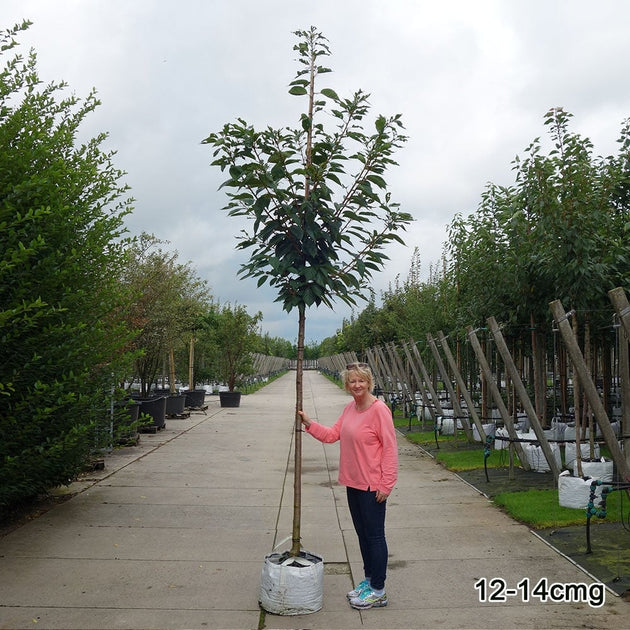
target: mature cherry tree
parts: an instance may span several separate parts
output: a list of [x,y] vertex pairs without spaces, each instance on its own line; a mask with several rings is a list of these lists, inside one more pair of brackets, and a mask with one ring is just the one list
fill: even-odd
[[331,71],[321,61],[330,54],[328,41],[314,26],[306,31],[296,31],[299,71],[290,85],[289,94],[305,98],[305,109],[296,128],[266,128],[259,131],[242,119],[226,124],[220,132],[209,135],[203,142],[213,147],[214,165],[229,175],[224,184],[229,201],[225,208],[231,217],[244,217],[248,221],[239,238],[238,247],[250,251],[249,261],[241,266],[240,276],[258,278],[258,287],[266,283],[278,290],[278,298],[287,312],[298,311],[297,377],[296,381],[294,515],[292,556],[300,554],[301,470],[301,426],[297,411],[302,408],[302,371],[307,307],[324,305],[332,308],[337,299],[349,304],[369,294],[369,283],[374,273],[382,269],[387,256],[384,250],[393,242],[404,243],[398,233],[413,219],[392,202],[384,176],[388,167],[396,164],[392,156],[406,141],[400,115],[375,117],[371,131],[365,129],[366,118],[370,112],[369,95],[360,90],[348,98],[341,97],[331,88],[318,88],[320,76]]

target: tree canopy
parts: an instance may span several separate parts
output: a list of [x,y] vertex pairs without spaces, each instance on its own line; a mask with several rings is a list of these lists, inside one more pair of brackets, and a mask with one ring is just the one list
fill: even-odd
[[[354,305],[356,297],[367,297],[371,275],[381,268],[387,257],[383,250],[391,242],[403,242],[399,233],[413,219],[393,202],[384,177],[386,169],[395,164],[392,154],[406,142],[400,115],[376,117],[371,132],[365,130],[365,119],[370,110],[367,94],[360,90],[348,98],[339,97],[333,89],[317,87],[320,77],[331,71],[320,63],[330,52],[326,38],[313,27],[308,31],[297,31],[298,43],[294,46],[301,67],[290,87],[289,94],[306,97],[307,103],[297,128],[266,129],[258,130],[242,119],[226,124],[220,132],[210,134],[203,142],[213,147],[214,164],[229,175],[223,184],[229,201],[225,208],[230,216],[248,218],[248,227],[240,234],[238,248],[251,250],[250,258],[241,268],[241,275],[258,278],[258,286],[266,282],[278,289],[278,300],[289,313],[293,308],[324,304],[332,308],[335,298]],[[326,121],[334,121],[334,130],[326,128]]]

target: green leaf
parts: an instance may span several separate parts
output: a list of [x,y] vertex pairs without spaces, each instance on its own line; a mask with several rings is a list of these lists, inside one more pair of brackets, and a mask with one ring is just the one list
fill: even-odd
[[380,176],[379,175],[371,174],[366,177],[369,181],[377,185],[378,187],[382,189],[386,189],[387,188],[387,184],[384,179]]
[[328,88],[323,88],[320,93],[324,96],[335,101],[335,102],[339,101],[339,98],[336,92],[332,89]]
[[308,93],[306,89],[302,86],[296,85],[289,90],[289,94],[297,96],[301,96],[309,94]]

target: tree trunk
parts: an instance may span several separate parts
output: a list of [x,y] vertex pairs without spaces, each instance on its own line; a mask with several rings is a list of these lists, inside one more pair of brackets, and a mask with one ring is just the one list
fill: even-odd
[[565,421],[568,419],[569,409],[568,374],[568,366],[566,349],[564,343],[560,343],[558,346],[558,362],[559,382],[559,386],[561,401],[561,410],[562,420]]
[[169,349],[169,395],[176,395],[175,380],[176,376],[175,375],[175,365],[174,350],[172,346]]
[[545,358],[545,340],[544,335],[538,330],[533,313],[530,313],[531,342],[532,346],[533,380],[533,386],[536,412],[540,422],[544,427],[548,427],[546,416],[546,381]]
[[294,492],[293,523],[291,556],[299,556],[301,548],[300,540],[301,530],[301,484],[302,462],[302,430],[301,419],[297,412],[303,409],[303,369],[305,326],[305,306],[300,304],[299,309],[296,373],[296,404],[294,421],[295,425],[294,468]]
[[[589,375],[594,382],[597,383],[597,372],[594,363],[594,358],[595,354],[593,349],[591,337],[590,320],[587,313],[585,322],[584,356],[588,371],[591,373]],[[584,421],[583,426],[588,427],[589,435],[589,458],[591,461],[595,459],[595,435],[593,420],[593,415],[584,391],[583,411],[584,409]]]
[[194,376],[194,346],[195,338],[194,340],[194,335],[195,334],[191,335],[189,350],[189,388],[191,392],[195,389]]

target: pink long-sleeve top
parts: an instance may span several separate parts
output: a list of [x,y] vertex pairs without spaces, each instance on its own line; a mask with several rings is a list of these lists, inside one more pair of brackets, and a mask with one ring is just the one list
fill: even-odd
[[357,411],[354,400],[345,407],[336,423],[330,427],[312,421],[306,431],[321,442],[328,443],[340,441],[340,455],[338,480],[340,484],[361,490],[379,491],[390,494],[397,480],[398,458],[396,436],[390,409],[382,400],[378,399],[365,411]]

